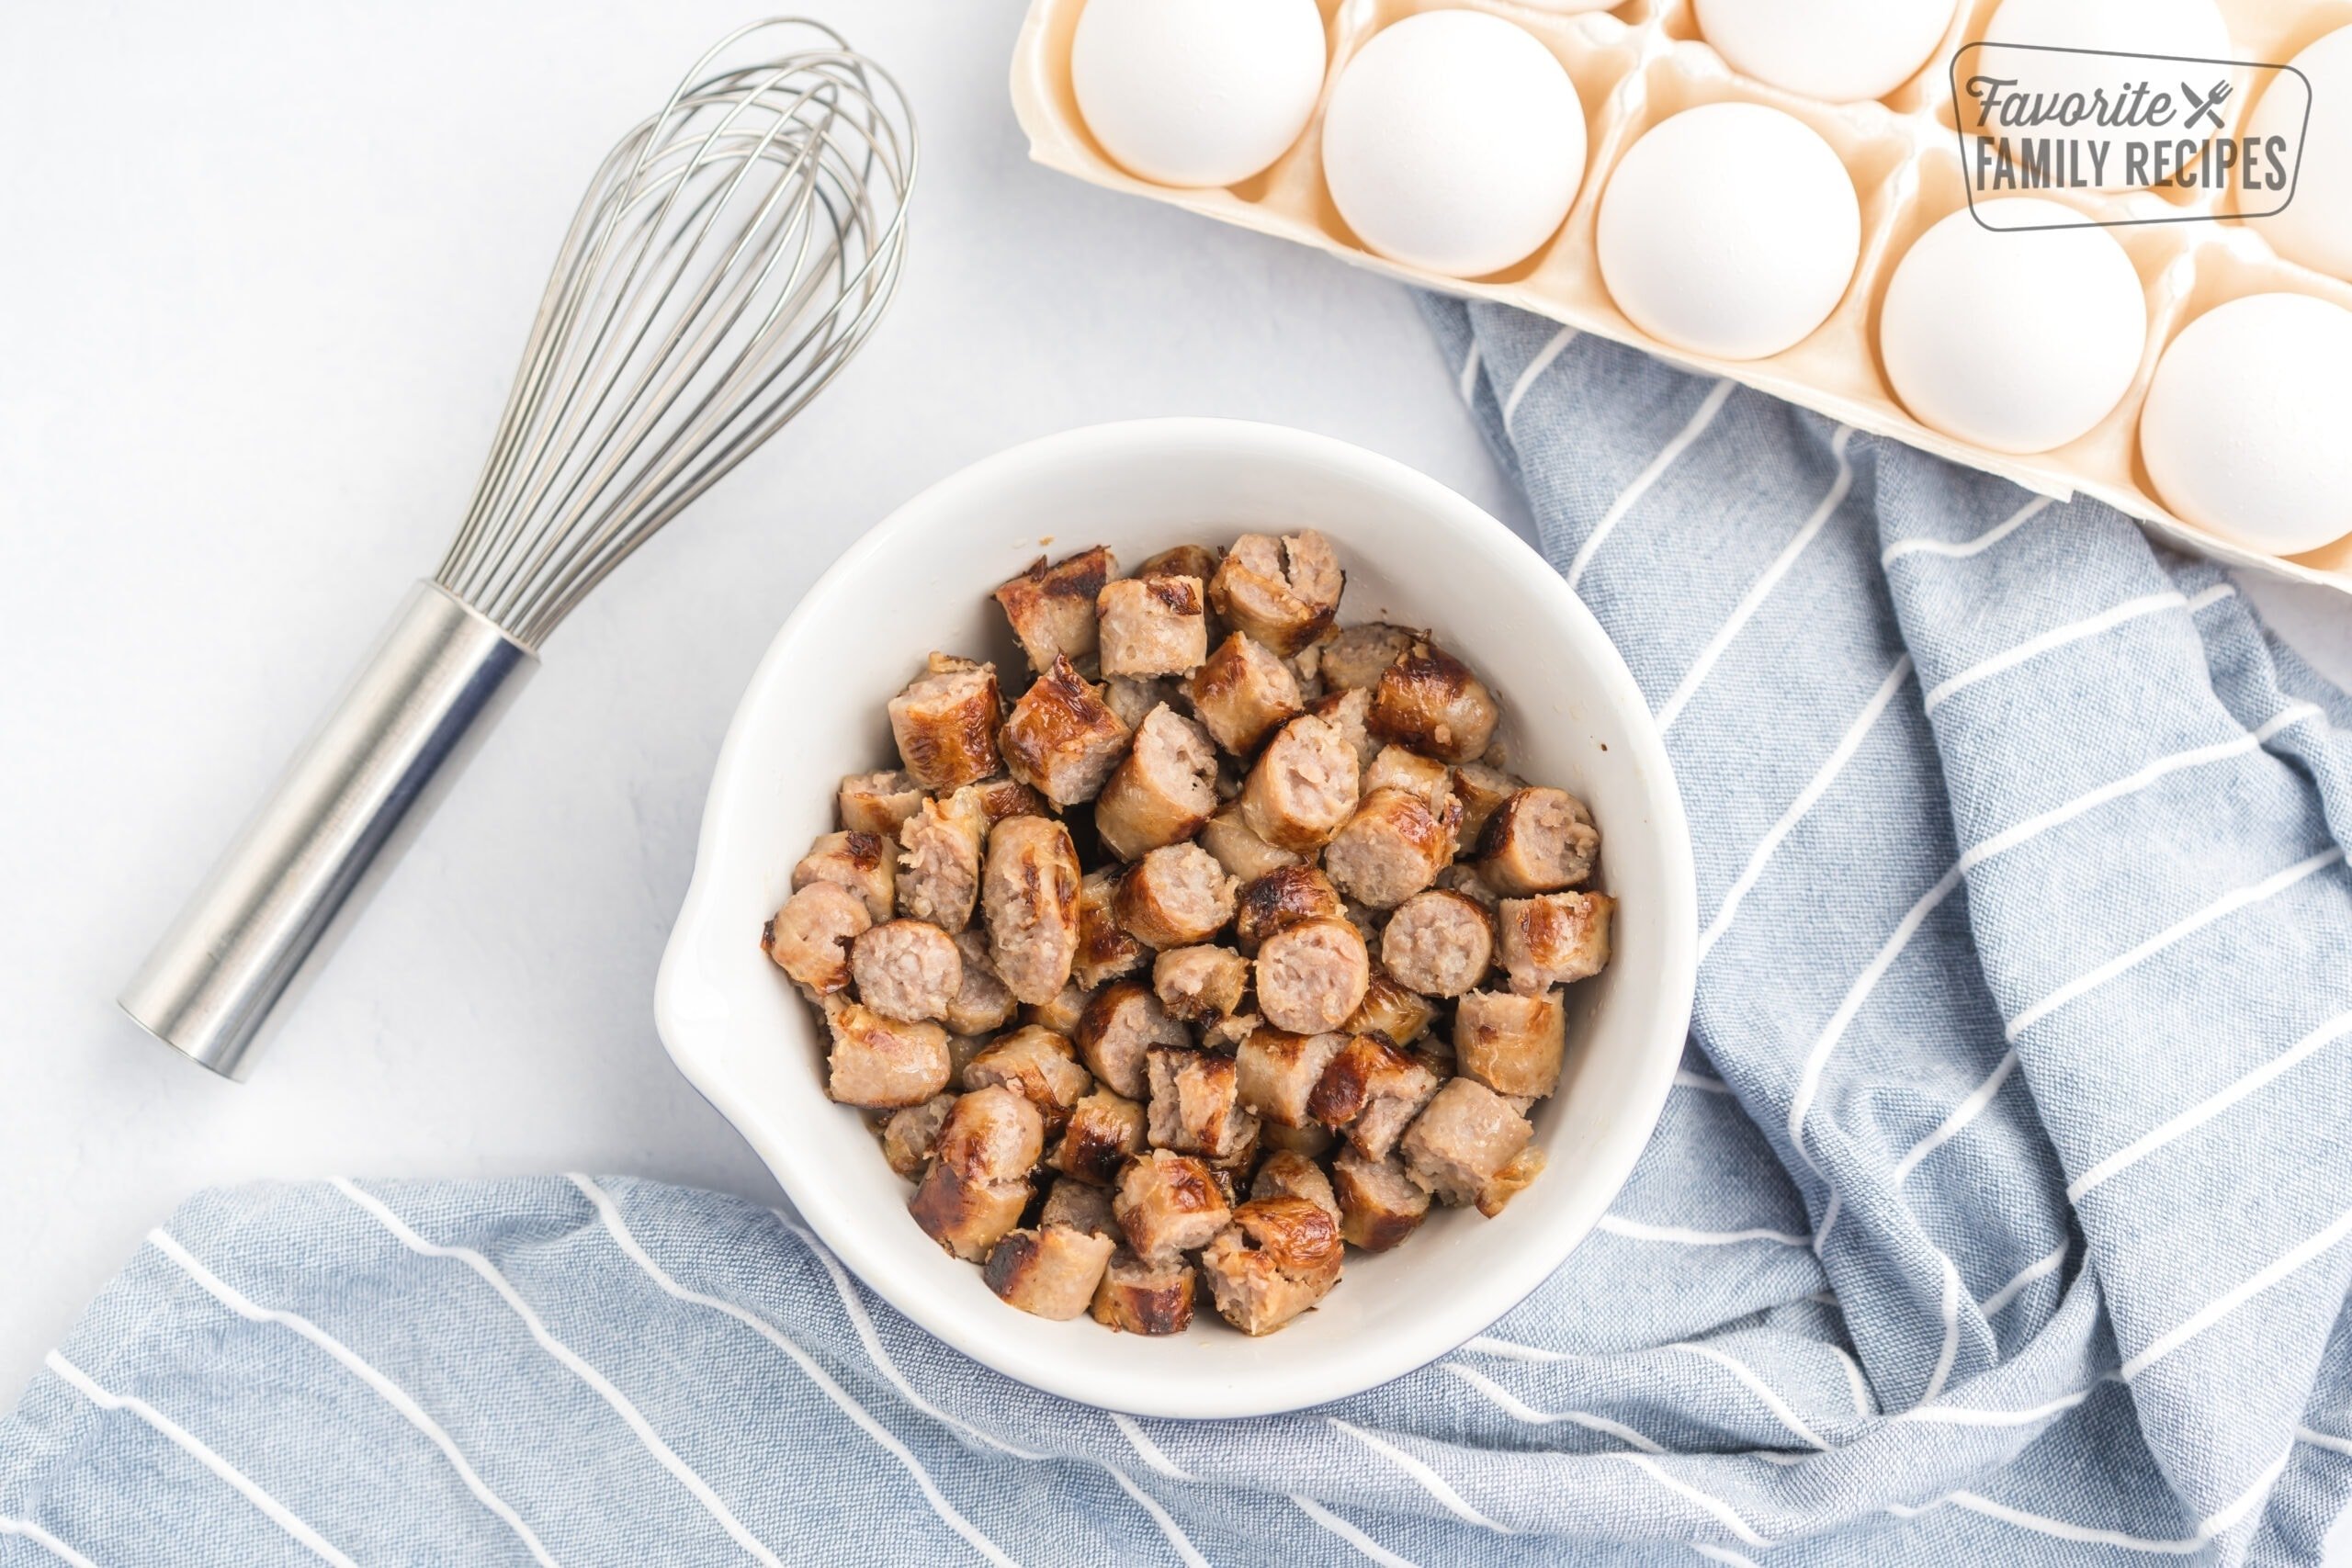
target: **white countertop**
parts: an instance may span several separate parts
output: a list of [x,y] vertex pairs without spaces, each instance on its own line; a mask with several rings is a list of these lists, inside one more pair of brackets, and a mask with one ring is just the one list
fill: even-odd
[[[686,881],[707,776],[742,682],[804,586],[859,533],[922,485],[1003,446],[1082,423],[1181,412],[1265,419],[1327,432],[1403,458],[1524,525],[1403,289],[1300,251],[1080,185],[1029,166],[1003,91],[1017,0],[823,0],[826,16],[902,78],[922,120],[924,164],[903,289],[881,332],[815,408],[630,564],[556,636],[537,678],[242,1087],[216,1080],[143,1035],[113,1007],[115,992],[416,576],[429,573],[469,497],[557,239],[595,158],[743,8],[719,0],[185,6],[145,0],[123,6],[14,6],[0,14],[0,113],[13,231],[0,269],[0,985],[9,1069],[0,1109],[0,1398],[8,1402],[90,1296],[187,1191],[247,1178],[628,1172],[772,1197],[757,1160],[669,1066],[650,1021],[653,969]],[[2331,594],[2257,588],[2281,626],[2340,680],[2352,678],[2352,615]]]

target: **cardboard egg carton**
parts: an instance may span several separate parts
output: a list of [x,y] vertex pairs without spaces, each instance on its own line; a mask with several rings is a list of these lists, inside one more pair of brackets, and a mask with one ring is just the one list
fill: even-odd
[[[1702,39],[1689,0],[1634,0],[1612,10],[1572,14],[1520,0],[1321,0],[1330,53],[1323,97],[1301,139],[1266,172],[1232,187],[1182,190],[1129,175],[1105,154],[1081,118],[1070,77],[1071,41],[1085,0],[1032,0],[1012,65],[1012,101],[1036,162],[1080,178],[1306,245],[1415,285],[1521,308],[1691,368],[1770,392],[1865,432],[1889,436],[2060,500],[2086,494],[2116,507],[2175,545],[2240,567],[2352,592],[2352,537],[2290,559],[2262,554],[2190,525],[2164,508],[2137,455],[2138,413],[2157,360],[2183,325],[2229,298],[2275,289],[2308,293],[2352,309],[2352,284],[2285,261],[2262,240],[2259,221],[2232,217],[2225,195],[2183,190],[2112,193],[2037,190],[2096,218],[2213,218],[2111,227],[2141,276],[2151,308],[2147,348],[2129,393],[2098,426],[2068,446],[2023,457],[1978,447],[1930,430],[1906,413],[1883,372],[1877,348],[1877,313],[1894,268],[1921,232],[1967,202],[1947,69],[1956,48],[1981,36],[1997,0],[1962,0],[1945,39],[1919,73],[1879,101],[1837,106],[1799,96],[1735,73]],[[1470,282],[1422,272],[1373,255],[1342,220],[1321,177],[1321,125],[1330,86],[1353,53],[1376,32],[1408,15],[1433,9],[1477,9],[1520,24],[1551,49],[1574,81],[1587,115],[1589,152],[1585,178],[1564,226],[1541,251],[1514,266]],[[1839,307],[1804,342],[1768,358],[1723,362],[1653,340],[1616,309],[1600,274],[1593,239],[1596,209],[1619,157],[1653,125],[1689,107],[1724,100],[1754,101],[1784,110],[1819,132],[1848,166],[1860,201],[1863,238],[1857,271]],[[2276,65],[2352,18],[2352,0],[2222,0],[2236,59]],[[2230,129],[2239,130],[2255,104],[2241,102]]]

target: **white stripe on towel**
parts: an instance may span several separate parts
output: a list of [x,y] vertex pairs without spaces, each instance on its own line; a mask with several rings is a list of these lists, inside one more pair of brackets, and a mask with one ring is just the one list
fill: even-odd
[[2294,1430],[2298,1440],[2343,1455],[2352,1456],[2352,1439],[2320,1432],[2305,1425],[2299,1425]]
[[1776,1418],[1812,1448],[1826,1450],[1829,1446],[1801,1417],[1797,1413],[1750,1368],[1736,1358],[1711,1346],[1681,1340],[1665,1348],[1693,1354],[1719,1364],[1751,1391]]
[[2069,1185],[2065,1192],[2070,1202],[2075,1202],[2129,1167],[2207,1122],[2238,1101],[2246,1098],[2352,1030],[2352,1011],[2328,1021],[2261,1066],[2242,1076],[2224,1088],[2173,1117],[2098,1163]]
[[1289,1499],[1311,1520],[1347,1542],[1370,1560],[1387,1568],[1419,1568],[1414,1562],[1388,1551],[1346,1521],[1324,1509],[1304,1495],[1292,1494]]
[[1543,374],[1578,334],[1577,329],[1563,325],[1533,356],[1512,385],[1501,409],[1501,418],[1505,432],[1508,435],[1518,407]]
[[1460,372],[1457,387],[1458,393],[1464,402],[1470,402],[1474,396],[1477,377],[1482,365],[1482,350],[1480,344],[1475,336]]
[[1660,1484],[1702,1509],[1745,1543],[1759,1548],[1770,1547],[1770,1541],[1749,1525],[1725,1502],[1677,1477],[1657,1460],[1642,1454],[1618,1454],[1611,1456],[1634,1465]]
[[1752,583],[1720,626],[1696,654],[1679,683],[1657,712],[1656,722],[1661,732],[1669,730],[1733,641],[1790,571],[1799,557],[1832,518],[1850,491],[1854,472],[1848,448],[1855,431],[1841,424],[1831,443],[1837,465],[1833,482],[1821,502]]
[[1882,568],[1891,566],[1894,561],[1911,554],[1927,554],[1950,558],[1972,558],[2003,540],[2054,503],[2049,497],[2037,497],[1999,525],[1973,538],[1957,542],[1923,537],[1900,540],[1890,546],[1881,554]]
[[47,1368],[100,1408],[132,1413],[238,1492],[289,1536],[324,1560],[342,1568],[357,1568],[351,1559],[326,1541],[314,1529],[202,1441],[141,1398],[107,1391],[54,1348],[44,1358]]
[[28,1520],[0,1517],[0,1534],[14,1535],[33,1542],[73,1568],[97,1568],[93,1562],[38,1525]]
[[1928,1382],[1917,1404],[1931,1404],[1943,1392],[1956,1359],[1959,1334],[1959,1303],[1962,1292],[1956,1268],[1948,1255],[1939,1258],[1944,1275],[1940,1306],[1943,1339]]
[[2239,1307],[2339,1245],[2352,1231],[2352,1211],[2347,1211],[2322,1230],[2189,1316],[2123,1362],[2120,1371],[2127,1381],[2230,1315]]
[[1685,1069],[1678,1070],[1673,1080],[1676,1086],[1711,1094],[1728,1095],[1731,1091],[1724,1080]]
[[2092,637],[2128,622],[2171,608],[2187,606],[2187,598],[2177,591],[2167,591],[2123,602],[2089,617],[2048,630],[1951,676],[1925,693],[1924,708],[1930,713],[1957,692],[2060,648]]
[[1574,557],[1564,576],[1567,588],[1575,592],[1593,555],[1641,497],[1705,431],[1734,390],[1734,383],[1727,379],[1718,381],[1680,432],[1669,440],[1608,507]]
[[1857,751],[1914,669],[1912,660],[1907,653],[1899,658],[1812,779],[1758,844],[1745,868],[1726,894],[1718,912],[1700,939],[1699,953],[1702,961],[1729,926],[1744,897],[1752,890],[1773,854],[1796,826],[1826,792]]
[[2344,859],[2341,847],[2332,847],[2256,883],[2237,888],[2125,953],[2061,986],[2019,1013],[2007,1027],[2007,1037],[2013,1040],[2043,1018],[2194,932],[2236,911],[2269,898],[2312,874]]
[[1692,1550],[1709,1561],[1725,1564],[1732,1568],[1759,1568],[1754,1560],[1724,1548],[1700,1541],[1692,1541]]
[[405,1247],[423,1256],[461,1261],[506,1302],[538,1345],[601,1397],[626,1424],[651,1456],[692,1495],[741,1548],[771,1568],[782,1568],[776,1558],[741,1523],[699,1475],[672,1450],[635,1405],[600,1372],[553,1336],[542,1320],[486,1257],[470,1248],[431,1242],[414,1231],[389,1207],[345,1178],[330,1178],[336,1190],[372,1216]]
[[1899,1186],[1930,1153],[1951,1139],[1991,1104],[2018,1065],[2018,1053],[2013,1049],[2006,1052],[1990,1074],[1948,1114],[1944,1121],[1908,1149],[1894,1168],[1891,1184]]
[[1190,1483],[1194,1478],[1172,1461],[1131,1416],[1115,1411],[1105,1413],[1148,1466],[1168,1479]]
[[2059,1247],[2044,1257],[2028,1265],[2004,1285],[1979,1303],[1980,1313],[1988,1319],[2001,1312],[2035,1281],[2054,1272],[2062,1267],[2069,1252],[2070,1243],[2062,1242]]
[[1326,1418],[1332,1427],[1348,1435],[1389,1460],[1424,1489],[1430,1495],[1464,1521],[1504,1535],[1517,1533],[1487,1517],[1461,1496],[1454,1487],[1429,1465],[1385,1439],[1333,1416]]
[[1439,1362],[1441,1369],[1474,1388],[1515,1418],[1530,1425],[1547,1425],[1565,1421],[1617,1439],[1646,1453],[1664,1454],[1668,1450],[1642,1433],[1606,1417],[1581,1411],[1546,1412],[1527,1404],[1493,1380],[1471,1369],[1451,1361]]
[[1995,1427],[2029,1425],[2071,1410],[2087,1401],[2096,1391],[2096,1386],[2066,1394],[2032,1408],[2013,1411],[1924,1404],[1897,1415],[1894,1419],[1935,1424]]
[[1012,1560],[959,1514],[939,1491],[933,1478],[910,1451],[853,1397],[841,1388],[799,1346],[760,1315],[726,1300],[683,1286],[646,1252],[632,1233],[615,1200],[585,1175],[572,1174],[568,1177],[594,1207],[604,1225],[622,1253],[661,1290],[676,1300],[720,1313],[754,1331],[785,1353],[835,1406],[905,1467],[939,1518],[985,1557],[1005,1568],[1015,1568]]
[[1161,1506],[1116,1467],[1105,1464],[1104,1468],[1117,1483],[1144,1508],[1187,1568],[1212,1568],[1191,1540]]
[[1763,1241],[1793,1247],[1810,1247],[1812,1236],[1758,1227],[1736,1231],[1712,1231],[1646,1224],[1607,1213],[1598,1223],[1597,1229],[1631,1239],[1703,1247],[1717,1247]]
[[449,1435],[409,1393],[335,1337],[300,1314],[286,1310],[262,1307],[210,1271],[166,1231],[159,1227],[150,1232],[147,1239],[202,1289],[232,1312],[247,1320],[283,1326],[322,1350],[376,1393],[440,1450],[469,1492],[510,1528],[537,1562],[554,1568],[554,1561],[534,1531],[480,1476]]

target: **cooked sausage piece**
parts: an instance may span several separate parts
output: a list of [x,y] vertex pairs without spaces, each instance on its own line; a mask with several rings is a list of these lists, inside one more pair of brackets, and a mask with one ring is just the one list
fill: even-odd
[[1113,1206],[1130,1249],[1145,1259],[1166,1260],[1206,1244],[1230,1220],[1230,1208],[1211,1168],[1199,1158],[1155,1148],[1131,1159],[1120,1176]]
[[1224,553],[1212,547],[1196,544],[1174,546],[1149,557],[1136,569],[1134,576],[1143,579],[1171,576],[1190,577],[1204,584],[1213,577]]
[[1072,1320],[1089,1308],[1116,1245],[1112,1238],[1062,1226],[1045,1225],[1035,1230],[1012,1230],[994,1245],[984,1268],[984,1279],[989,1289],[1010,1305],[1050,1320]]
[[1475,1202],[1494,1179],[1530,1144],[1533,1128],[1518,1111],[1482,1083],[1465,1077],[1449,1079],[1408,1128],[1397,1147],[1410,1178],[1442,1201],[1454,1206]]
[[1024,1004],[1020,1010],[1021,1021],[1040,1026],[1076,1040],[1083,1014],[1096,993],[1073,985],[1065,987],[1047,1001],[1041,1004]]
[[1249,1191],[1252,1201],[1282,1196],[1304,1199],[1325,1210],[1336,1222],[1342,1216],[1330,1178],[1314,1159],[1298,1152],[1278,1151],[1269,1155],[1255,1174]]
[[942,1021],[954,1036],[981,1036],[999,1031],[1013,1017],[1018,1003],[997,975],[989,958],[986,934],[982,930],[967,927],[956,934],[955,942],[962,962],[962,981]]
[[1486,752],[1500,715],[1492,694],[1462,662],[1424,642],[1385,670],[1374,690],[1369,726],[1374,737],[1453,764],[1472,761]]
[[1101,665],[1103,675],[1140,677],[1183,674],[1200,666],[1207,655],[1207,643],[1203,583],[1197,579],[1176,574],[1114,581],[1103,585],[1097,599]]
[[850,944],[872,925],[868,910],[860,897],[834,882],[815,882],[795,891],[762,931],[762,948],[788,976],[816,997],[842,991],[851,981]]
[[914,815],[924,799],[921,786],[903,769],[844,776],[837,789],[837,807],[842,826],[845,830],[867,832],[883,838],[896,835],[900,824]]
[[1152,710],[1134,734],[1132,746],[1102,789],[1095,802],[1094,823],[1103,845],[1123,861],[1134,861],[1148,852],[1193,838],[1216,807],[1216,761],[1211,739],[1203,728],[1163,705]]
[[1066,1128],[1047,1161],[1075,1181],[1106,1187],[1114,1181],[1126,1158],[1147,1147],[1147,1112],[1144,1105],[1102,1088],[1079,1100],[1070,1111]]
[[1242,1104],[1238,1092],[1235,1059],[1221,1055],[1182,1048],[1155,1048],[1147,1055],[1149,1090],[1148,1137],[1152,1145],[1217,1161],[1233,1160],[1251,1142],[1258,1122]]
[[1255,1013],[1238,1011],[1210,1020],[1196,1026],[1202,1048],[1230,1053],[1263,1022]]
[[1247,535],[1235,541],[1212,579],[1209,591],[1212,604],[1231,626],[1251,636],[1283,657],[1295,655],[1317,640],[1331,622],[1344,589],[1344,575],[1329,542],[1318,533],[1309,530],[1290,536]]
[[1079,902],[1079,937],[1072,972],[1073,984],[1091,992],[1112,979],[1133,974],[1144,966],[1149,956],[1148,951],[1118,926],[1112,908],[1121,872],[1116,867],[1103,867],[1086,874],[1082,879]]
[[1462,997],[1457,1009],[1453,1037],[1459,1071],[1503,1095],[1544,1097],[1556,1089],[1565,1055],[1565,1010],[1557,990],[1533,996],[1476,990]]
[[961,1085],[964,1069],[992,1042],[990,1037],[979,1034],[968,1035],[950,1032],[947,1042],[950,1066],[950,1084]]
[[1498,1215],[1512,1199],[1532,1182],[1544,1168],[1546,1160],[1543,1148],[1531,1144],[1515,1156],[1486,1184],[1475,1202],[1481,1214],[1490,1219]]
[[994,666],[934,652],[929,656],[927,670],[888,704],[888,716],[905,771],[923,790],[946,793],[1000,772],[997,734],[1001,715],[999,684]]
[[1097,647],[1096,596],[1115,571],[1115,560],[1107,549],[1097,546],[1048,567],[1042,555],[1023,572],[998,588],[992,595],[1002,609],[1035,672],[1049,671],[1057,656],[1077,660],[1094,653]]
[[908,1022],[944,1019],[962,986],[962,960],[954,940],[936,926],[920,920],[895,919],[869,929],[855,939],[851,951],[851,967],[860,998],[867,1007],[887,1018]]
[[1581,885],[1591,874],[1600,838],[1584,804],[1559,789],[1537,785],[1514,793],[1491,817],[1478,844],[1480,876],[1502,897],[1517,898]]
[[1369,961],[1363,935],[1344,919],[1317,919],[1289,926],[1264,939],[1255,960],[1255,987],[1260,1010],[1270,1023],[1295,1033],[1311,1034],[1337,1029],[1361,1004],[1369,984]]
[[1000,735],[1005,765],[1014,777],[1040,791],[1057,807],[1093,799],[1128,749],[1132,733],[1066,659],[1059,659],[1016,700]]
[[1248,774],[1240,799],[1244,819],[1251,830],[1269,844],[1304,853],[1319,848],[1351,817],[1358,801],[1359,768],[1357,754],[1338,728],[1326,719],[1310,715],[1291,720],[1276,733]]
[[1277,1122],[1261,1118],[1261,1144],[1270,1158],[1279,1153],[1295,1153],[1312,1159],[1320,1157],[1330,1150],[1335,1140],[1334,1134],[1327,1128],[1310,1120],[1296,1127],[1286,1127]]
[[1362,773],[1361,790],[1365,796],[1382,788],[1397,788],[1418,796],[1434,813],[1442,812],[1453,793],[1453,770],[1443,763],[1396,745],[1382,745]]
[[1186,687],[1196,716],[1220,747],[1237,757],[1250,756],[1275,728],[1304,712],[1304,700],[1292,671],[1266,647],[1238,632],[1226,638],[1190,678]]
[[1384,931],[1380,948],[1382,965],[1399,983],[1416,993],[1453,998],[1471,989],[1485,976],[1493,959],[1494,935],[1490,917],[1479,904],[1460,893],[1432,889],[1414,895],[1399,907]]
[[1324,866],[1335,886],[1349,897],[1377,909],[1390,909],[1430,886],[1454,855],[1461,807],[1447,795],[1442,811],[1433,812],[1421,797],[1403,788],[1387,787],[1367,793],[1356,812],[1330,840],[1324,852]]
[[1323,645],[1319,671],[1328,691],[1374,688],[1385,671],[1420,640],[1413,631],[1383,623],[1368,623],[1341,629]]
[[1243,954],[1254,956],[1264,939],[1282,930],[1311,919],[1345,919],[1345,904],[1324,873],[1313,865],[1298,864],[1276,868],[1242,884],[1237,892],[1235,925],[1236,945]]
[[994,1245],[1018,1224],[1032,1194],[1027,1180],[979,1184],[966,1179],[942,1161],[935,1158],[924,1174],[908,1207],[918,1226],[952,1255],[970,1262],[981,1262]]
[[967,1092],[996,1085],[1010,1089],[1030,1101],[1039,1113],[1047,1135],[1058,1134],[1068,1123],[1075,1107],[1092,1087],[1091,1074],[1080,1064],[1069,1040],[1042,1028],[1030,1025],[1001,1037],[974,1056],[962,1071],[960,1080]]
[[871,1109],[896,1109],[918,1104],[947,1088],[951,1065],[945,1032],[934,1023],[894,1021],[858,1003],[828,997],[823,1003],[831,1035],[828,1093],[837,1102]]
[[956,798],[977,804],[988,829],[1012,815],[1049,815],[1049,806],[1039,794],[1028,785],[1008,776],[999,775],[964,787],[956,792]]
[[1037,1222],[1040,1227],[1060,1226],[1091,1235],[1109,1236],[1123,1243],[1123,1235],[1113,1211],[1111,1197],[1104,1186],[1066,1178],[1055,1179],[1041,1208]]
[[1263,1025],[1241,1043],[1236,1055],[1239,1094],[1244,1104],[1266,1122],[1284,1126],[1295,1126],[1310,1122],[1309,1100],[1330,1061],[1345,1046],[1348,1037],[1337,1032],[1299,1034]]
[[1274,1332],[1317,1303],[1339,1281],[1344,1250],[1337,1217],[1311,1201],[1300,1197],[1280,1196],[1249,1201],[1233,1210],[1233,1221],[1201,1253],[1200,1268],[1207,1279],[1217,1312],[1243,1332],[1254,1336]]
[[1304,864],[1301,855],[1268,844],[1249,828],[1238,805],[1227,805],[1216,811],[1202,829],[1197,841],[1232,875],[1245,882],[1282,867]]
[[1461,895],[1477,904],[1492,918],[1498,912],[1499,897],[1479,874],[1476,864],[1473,862],[1458,861],[1440,874],[1436,885],[1438,888]]
[[1348,1034],[1375,1034],[1395,1045],[1405,1046],[1420,1038],[1436,1018],[1437,1009],[1426,997],[1402,985],[1382,966],[1374,964],[1371,974],[1364,999],[1342,1027]]
[[1153,709],[1178,697],[1180,691],[1179,683],[1169,679],[1109,676],[1102,682],[1101,694],[1105,705],[1131,730],[1138,727]]
[[1184,1026],[1169,1016],[1150,989],[1135,981],[1124,980],[1106,985],[1089,1000],[1078,1022],[1073,1038],[1087,1066],[1102,1083],[1129,1100],[1144,1100],[1149,1092],[1145,1054],[1156,1047],[1182,1047],[1192,1043]]
[[1464,807],[1461,834],[1464,844],[1476,844],[1496,810],[1515,793],[1528,786],[1523,779],[1482,761],[1464,763],[1453,771],[1453,788]]
[[1091,1309],[1094,1320],[1114,1330],[1155,1337],[1182,1333],[1192,1322],[1195,1271],[1179,1258],[1151,1263],[1124,1249],[1114,1253]]
[[1124,874],[1115,894],[1112,908],[1121,928],[1154,950],[1196,944],[1208,939],[1234,917],[1235,886],[1217,862],[1196,844],[1183,843],[1149,851]]
[[831,882],[860,896],[873,922],[878,924],[891,919],[894,879],[888,840],[876,835],[854,830],[820,835],[793,871],[790,886],[796,892],[816,882]]
[[1213,945],[1196,945],[1162,951],[1153,962],[1153,991],[1170,1017],[1191,1022],[1204,1022],[1226,1017],[1237,1012],[1249,980],[1249,962],[1230,949]]
[[942,801],[925,798],[900,828],[896,895],[899,913],[956,932],[968,925],[978,897],[983,848],[989,825],[978,796],[966,788]]
[[1562,892],[1502,902],[1499,913],[1500,961],[1510,976],[1511,989],[1524,995],[1533,995],[1599,974],[1608,962],[1614,900],[1604,894]]
[[1340,1230],[1345,1240],[1365,1250],[1378,1252],[1396,1247],[1420,1224],[1430,1204],[1430,1193],[1412,1180],[1397,1159],[1369,1160],[1351,1146],[1341,1150],[1332,1164],[1332,1183],[1340,1209]]
[[933,1155],[938,1133],[958,1096],[944,1091],[919,1104],[893,1111],[882,1126],[881,1140],[886,1160],[894,1172],[910,1180],[919,1179]]
[[[1369,731],[1367,721],[1371,700],[1369,693],[1358,688],[1309,701],[1307,711],[1332,725],[1357,757],[1360,774],[1374,762],[1381,747]],[[1360,784],[1359,794],[1368,792],[1370,785]]]
[[1060,822],[1043,817],[1016,816],[999,823],[989,835],[981,896],[993,965],[1007,988],[1021,1001],[1041,1005],[1053,999],[1069,979],[1078,944],[1078,899],[1081,873],[1068,829]]
[[1438,1076],[1410,1055],[1371,1035],[1357,1035],[1332,1057],[1306,1103],[1309,1113],[1317,1120],[1344,1133],[1351,1145],[1368,1158],[1383,1159],[1392,1152],[1401,1133],[1439,1089]]

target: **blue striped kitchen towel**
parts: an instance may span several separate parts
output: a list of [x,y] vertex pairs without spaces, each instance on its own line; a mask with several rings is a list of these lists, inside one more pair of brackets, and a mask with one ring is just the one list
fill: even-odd
[[1696,834],[1704,952],[1690,1055],[1658,1134],[1613,1213],[1566,1269],[1486,1335],[1398,1382],[1326,1408],[1244,1424],[1133,1420],[1035,1394],[943,1349],[869,1295],[792,1221],[731,1199],[627,1180],[283,1185],[200,1195],[156,1232],[62,1346],[0,1433],[0,1564],[365,1562],[1821,1563],[2310,1562],[2352,1485],[2352,1347],[2340,1322],[2352,1256],[2352,705],[2269,639],[2221,571],[2161,553],[2111,512],[2065,506],[1523,315],[1438,300],[1432,320],[1492,444],[1530,496],[1546,551],[1615,637],[1666,728]]

